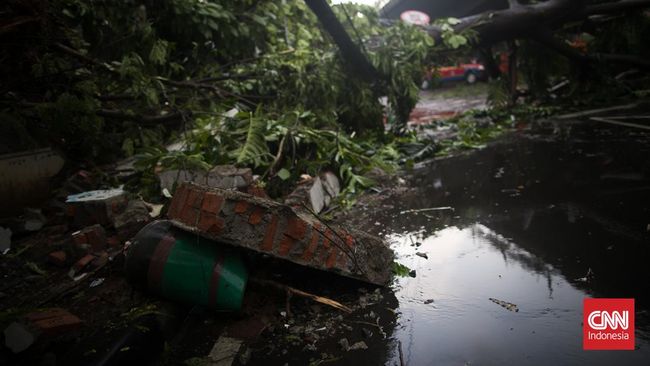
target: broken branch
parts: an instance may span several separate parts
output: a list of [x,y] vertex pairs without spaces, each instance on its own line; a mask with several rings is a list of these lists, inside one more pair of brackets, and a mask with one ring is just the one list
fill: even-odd
[[303,297],[308,298],[319,303],[330,306],[337,309],[347,313],[351,313],[352,309],[334,300],[324,297],[316,295],[300,290],[291,287],[274,281],[270,280],[255,278],[250,278],[250,281],[259,285],[272,287],[293,295],[297,295]]

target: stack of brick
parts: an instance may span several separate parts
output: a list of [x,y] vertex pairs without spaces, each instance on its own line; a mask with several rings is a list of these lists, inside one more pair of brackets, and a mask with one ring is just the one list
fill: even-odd
[[387,284],[391,277],[393,253],[381,239],[356,230],[348,230],[336,225],[324,223],[309,213],[266,199],[250,195],[239,191],[210,188],[186,182],[177,189],[169,208],[168,216],[176,226],[213,240],[267,254],[309,267],[333,272],[374,284],[383,285]]

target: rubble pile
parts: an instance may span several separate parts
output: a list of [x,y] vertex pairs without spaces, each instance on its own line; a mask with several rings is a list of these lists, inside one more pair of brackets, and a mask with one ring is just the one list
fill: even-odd
[[[159,172],[162,195],[170,200],[161,204],[151,204],[121,187],[98,189],[97,178],[87,171],[79,171],[64,182],[62,190],[40,210],[30,210],[6,220],[1,220],[3,252],[1,267],[7,278],[6,286],[0,289],[0,302],[6,310],[1,318],[5,349],[0,354],[0,363],[49,362],[53,364],[87,364],[99,359],[127,360],[131,357],[159,357],[163,347],[154,344],[159,337],[143,337],[141,324],[173,329],[176,348],[181,355],[188,339],[177,319],[185,319],[184,325],[197,317],[205,319],[216,315],[193,315],[196,309],[235,311],[238,315],[204,327],[222,330],[219,337],[206,337],[205,353],[197,358],[208,361],[218,358],[243,364],[257,357],[250,347],[261,339],[280,335],[294,341],[277,343],[279,347],[299,346],[315,354],[321,339],[338,337],[352,329],[352,324],[339,323],[343,316],[379,321],[365,317],[368,294],[364,291],[359,297],[339,294],[346,304],[325,296],[322,290],[329,287],[326,279],[315,294],[288,286],[284,281],[293,282],[289,273],[304,271],[298,276],[342,276],[362,281],[355,286],[365,290],[363,283],[382,286],[390,282],[393,253],[380,238],[318,218],[317,214],[332,205],[341,188],[338,179],[331,171],[305,179],[283,204],[272,200],[256,182],[250,170],[227,166],[217,166],[207,172],[176,170]],[[357,340],[341,351],[363,350],[369,347],[363,341],[378,332],[364,328],[365,338]],[[121,166],[119,176],[133,176]],[[122,336],[110,338],[116,329],[124,332]],[[89,348],[80,354],[76,347]]]

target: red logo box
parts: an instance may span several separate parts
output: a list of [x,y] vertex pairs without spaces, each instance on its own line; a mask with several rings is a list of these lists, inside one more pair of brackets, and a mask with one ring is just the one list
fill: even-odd
[[585,298],[583,305],[583,350],[634,350],[635,344],[635,331],[634,320],[635,316],[634,303],[634,299],[608,298]]

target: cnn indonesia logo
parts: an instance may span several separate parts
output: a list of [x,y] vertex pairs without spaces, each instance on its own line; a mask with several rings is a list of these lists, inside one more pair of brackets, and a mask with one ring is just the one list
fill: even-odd
[[583,310],[583,349],[588,350],[634,350],[634,299],[585,298]]

